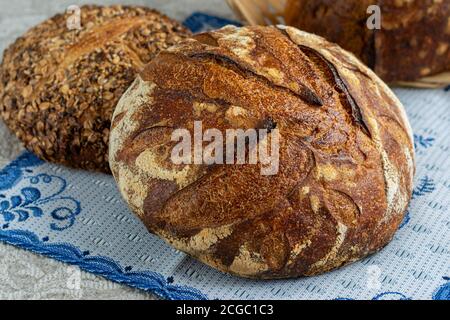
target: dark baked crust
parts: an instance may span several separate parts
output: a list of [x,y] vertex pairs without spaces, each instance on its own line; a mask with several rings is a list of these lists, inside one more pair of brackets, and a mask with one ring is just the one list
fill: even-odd
[[[352,55],[319,37],[288,27],[250,27],[238,28],[230,26],[196,36],[161,53],[147,65],[121,99],[115,111],[110,136],[110,164],[121,193],[132,209],[144,222],[150,231],[160,236],[179,249],[222,271],[253,278],[280,278],[321,273],[359,259],[381,248],[389,242],[402,219],[411,194],[414,165],[414,157],[411,131],[402,106],[390,90],[379,78]],[[204,129],[257,128],[269,120],[280,132],[280,169],[277,175],[266,176],[260,175],[260,165],[174,165],[170,158],[172,146],[171,133],[176,127],[193,131],[194,120],[202,120]]]
[[69,30],[66,26],[67,14],[58,14],[35,27],[19,38],[4,52],[3,61],[0,67],[0,112],[5,122],[29,150],[46,160],[79,168],[109,172],[107,157],[109,131],[112,112],[120,97],[134,79],[137,71],[160,50],[168,47],[190,34],[183,26],[154,10],[142,7],[116,6],[105,7],[97,6],[82,6],[81,11],[81,30]]
[[[367,65],[374,70],[382,79],[388,82],[403,81],[412,81],[423,77],[450,70],[450,1],[422,0],[319,0],[315,1],[305,0],[289,0],[286,9],[286,23],[306,31],[320,35],[354,53]],[[380,5],[382,17],[381,30],[369,30],[366,26],[368,15],[366,11],[369,5]]]

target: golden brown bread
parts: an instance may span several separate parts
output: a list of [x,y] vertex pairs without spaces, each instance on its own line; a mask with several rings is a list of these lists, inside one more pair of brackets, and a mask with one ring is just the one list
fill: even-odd
[[[305,0],[288,0],[285,13],[286,24],[294,26],[302,30],[320,35],[354,53],[386,82],[409,81],[450,70],[450,0],[444,0]],[[365,25],[370,14],[366,11],[370,5],[378,5],[381,10],[381,30],[371,30]]]
[[[414,165],[414,156],[411,130],[402,105],[389,89],[378,77],[351,54],[319,37],[290,27],[228,27],[197,35],[161,53],[146,66],[120,100],[114,113],[110,137],[110,165],[124,199],[150,230],[177,248],[222,271],[253,278],[279,278],[318,274],[354,261],[380,249],[390,241],[403,217],[411,194]],[[192,133],[194,120],[201,120],[204,128],[217,128],[223,132],[228,128],[255,128],[270,119],[280,133],[280,161],[278,175],[265,176],[260,174],[260,165],[176,165],[170,160],[173,129],[186,128]]]
[[69,13],[56,15],[33,28],[13,43],[4,53],[3,61],[0,67],[0,113],[6,123],[25,145],[30,150],[43,159],[75,167],[109,172],[107,153],[110,123],[113,109],[120,97],[134,79],[138,70],[161,50],[169,47],[190,33],[178,23],[152,9],[141,7],[117,6],[104,7],[98,6],[82,6],[81,11],[81,29],[69,30],[66,25]]

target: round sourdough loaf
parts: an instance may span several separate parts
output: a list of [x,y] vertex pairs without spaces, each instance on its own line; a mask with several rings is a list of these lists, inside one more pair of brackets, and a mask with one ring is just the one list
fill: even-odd
[[[146,66],[120,100],[114,113],[110,137],[110,165],[123,197],[152,233],[157,234],[175,247],[222,271],[251,278],[279,278],[318,274],[354,261],[380,249],[390,241],[402,220],[411,195],[414,169],[414,154],[411,130],[402,105],[387,86],[371,71],[351,54],[320,37],[289,27],[228,27],[197,35],[162,52]],[[260,164],[230,165],[173,164],[171,153],[176,142],[170,138],[174,129],[187,129],[193,135],[194,121],[201,121],[204,129],[215,128],[219,130],[261,128],[267,124],[279,130],[279,172],[273,175],[261,175]]]
[[190,33],[178,23],[152,9],[141,7],[113,6],[108,7],[94,6],[82,6],[80,10],[80,28],[69,28],[67,22],[76,17],[76,12],[56,15],[33,28],[17,40],[4,52],[3,61],[0,67],[0,113],[7,125],[29,149],[43,159],[79,168],[109,172],[107,157],[107,150],[110,124],[112,112],[120,97],[135,78],[137,70],[154,57],[157,52],[170,46]]
[[[450,70],[450,0],[331,0],[288,0],[286,5],[285,18],[287,24],[324,37],[330,41],[335,42],[355,54],[384,80],[388,82],[411,81],[427,76]],[[380,25],[373,25],[375,16],[379,12]],[[379,10],[374,5],[378,6]]]

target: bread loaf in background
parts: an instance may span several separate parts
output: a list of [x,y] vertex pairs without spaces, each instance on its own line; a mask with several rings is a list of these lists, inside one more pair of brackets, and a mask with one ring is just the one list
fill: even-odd
[[[287,0],[285,15],[286,24],[291,25],[308,32],[318,34],[352,52],[371,68],[384,80],[388,82],[411,81],[427,76],[450,70],[450,0],[298,0]],[[378,5],[381,10],[381,30],[370,30],[365,23],[371,14],[366,11],[370,5]]]
[[[412,192],[414,161],[412,133],[402,105],[387,86],[370,70],[351,54],[320,37],[289,27],[228,27],[197,35],[161,53],[146,66],[120,100],[114,114],[110,137],[110,165],[123,197],[152,233],[157,234],[175,247],[222,271],[249,278],[283,278],[317,274],[348,264],[380,249],[390,241],[402,220]],[[265,176],[260,174],[260,165],[194,165],[174,164],[171,160],[171,151],[176,142],[170,140],[173,129],[184,128],[192,133],[195,120],[202,121],[204,129],[216,128],[223,132],[228,128],[243,129],[256,128],[269,121],[280,131],[280,161],[278,174]]]
[[[26,148],[45,160],[64,164],[72,167],[109,172],[108,156],[108,145],[109,131],[113,109],[121,96],[135,78],[137,71],[153,58],[161,49],[167,48],[190,34],[181,24],[149,8],[125,6],[82,6],[79,12],[79,29],[74,20],[76,11],[56,15],[31,29],[5,50],[0,68],[0,114],[8,126],[24,144]],[[73,23],[68,29],[68,21]]]

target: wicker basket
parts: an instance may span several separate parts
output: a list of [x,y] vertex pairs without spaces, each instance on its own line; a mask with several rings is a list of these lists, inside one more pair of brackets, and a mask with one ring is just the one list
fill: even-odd
[[[261,25],[284,24],[284,11],[286,3],[286,0],[227,0],[228,4],[237,15],[245,22],[251,25]],[[450,71],[431,76],[422,78],[413,82],[399,82],[392,85],[421,88],[442,88],[450,85]]]

